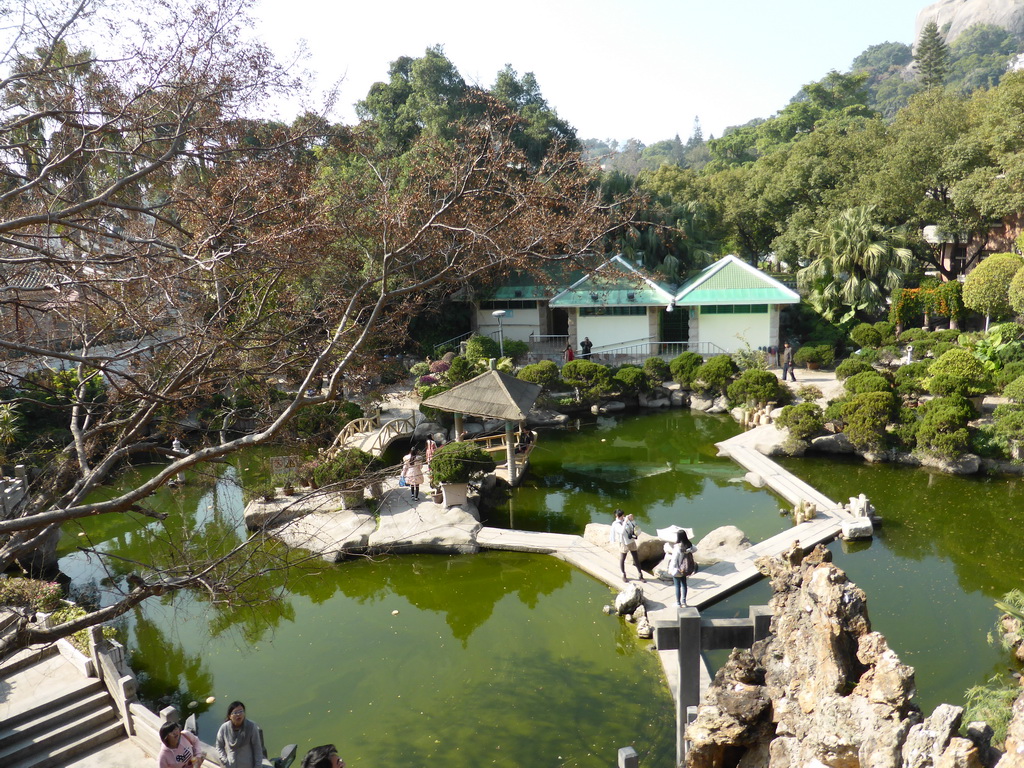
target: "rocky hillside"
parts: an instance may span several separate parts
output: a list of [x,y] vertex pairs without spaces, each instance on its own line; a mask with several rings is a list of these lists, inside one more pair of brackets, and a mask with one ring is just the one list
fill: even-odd
[[692,768],[781,768],[785,766],[833,766],[837,768],[980,768],[998,764],[999,768],[1024,767],[1024,697],[1018,700],[1004,755],[989,746],[992,730],[982,722],[962,726],[963,708],[942,704],[927,718],[911,701],[915,691],[913,669],[902,663],[881,634],[871,631],[865,595],[831,560],[831,554],[820,546],[804,559],[797,547],[780,559],[762,559],[757,565],[772,582],[772,634],[749,650],[735,650],[710,687],[695,722],[686,731],[692,746],[685,763]]
[[923,27],[930,21],[935,21],[940,30],[949,25],[946,42],[951,43],[963,32],[975,24],[990,24],[1004,28],[1020,37],[1024,37],[1024,0],[939,0],[920,11],[917,17],[913,41],[919,39]]

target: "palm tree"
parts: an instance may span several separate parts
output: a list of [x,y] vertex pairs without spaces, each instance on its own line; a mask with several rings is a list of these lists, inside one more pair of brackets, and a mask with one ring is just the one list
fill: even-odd
[[833,320],[842,307],[850,308],[841,321],[851,320],[858,311],[875,315],[885,308],[887,296],[902,285],[905,274],[914,265],[911,250],[904,246],[905,234],[900,228],[884,226],[873,219],[874,206],[861,206],[848,209],[828,220],[820,230],[810,229],[808,244],[815,260],[797,273],[799,285],[810,290],[808,301],[829,320]]

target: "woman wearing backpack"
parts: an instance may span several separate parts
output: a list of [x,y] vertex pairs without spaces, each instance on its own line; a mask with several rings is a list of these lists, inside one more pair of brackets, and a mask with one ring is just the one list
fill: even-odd
[[668,570],[672,575],[675,588],[676,607],[686,606],[687,586],[687,577],[693,572],[687,567],[693,562],[692,553],[696,551],[685,531],[679,530],[677,534],[677,539],[670,556]]

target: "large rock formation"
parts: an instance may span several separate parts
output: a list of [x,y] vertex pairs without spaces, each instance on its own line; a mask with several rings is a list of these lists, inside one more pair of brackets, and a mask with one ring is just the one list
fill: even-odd
[[831,554],[821,546],[802,559],[798,547],[781,558],[758,560],[759,569],[772,580],[772,634],[748,650],[734,650],[728,662],[719,670],[686,734],[692,745],[685,765],[697,768],[767,768],[787,766],[835,766],[839,768],[923,768],[927,766],[982,766],[989,757],[986,728],[968,728],[972,740],[958,735],[963,709],[942,704],[927,720],[911,701],[915,689],[913,669],[901,663],[882,635],[870,629],[864,593],[830,562]]
[[948,23],[949,29],[945,37],[947,43],[951,43],[966,30],[976,24],[989,24],[1005,28],[1019,37],[1024,37],[1024,0],[939,0],[920,11],[917,17],[914,35],[914,45],[919,40],[922,29],[929,21],[935,21],[941,31]]

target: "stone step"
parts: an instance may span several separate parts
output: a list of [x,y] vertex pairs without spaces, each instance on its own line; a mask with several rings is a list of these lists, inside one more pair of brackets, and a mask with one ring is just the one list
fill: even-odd
[[78,734],[61,743],[53,743],[42,746],[32,755],[12,764],[4,763],[5,768],[53,768],[66,765],[76,757],[97,747],[125,737],[124,727],[120,721],[116,719],[87,733]]
[[[75,744],[80,752],[112,738],[125,731],[105,690],[100,698],[88,697],[88,705],[81,699],[63,702],[60,706],[48,710],[54,713],[41,728],[32,728],[19,739],[15,733],[0,750],[0,764],[12,768],[16,765],[36,766],[61,764],[67,757],[78,753],[67,748]],[[98,733],[104,737],[99,741],[92,741],[91,737]],[[46,762],[47,755],[56,758],[54,762]],[[45,717],[45,713],[37,713],[37,717]],[[110,733],[111,724],[115,729]],[[62,714],[57,718],[56,711]],[[3,736],[9,735],[6,729]],[[37,718],[31,720],[34,725]],[[23,721],[24,726],[30,721]]]
[[37,662],[60,653],[55,642],[47,645],[27,647],[15,653],[3,661],[0,665],[0,679],[4,679],[18,671],[33,665]]
[[55,724],[98,709],[112,709],[111,699],[105,688],[101,685],[97,689],[61,703],[50,702],[18,717],[16,723],[5,722],[0,725],[0,754],[6,748],[29,739],[49,729]]
[[[55,692],[44,700],[37,700],[34,704],[31,698],[26,701],[26,709],[14,712],[7,712],[2,722],[5,729],[15,726],[27,720],[31,720],[56,708],[62,708],[67,704],[88,696],[98,691],[105,691],[102,682],[95,678],[71,678],[67,685],[61,687],[60,692]],[[34,666],[21,671],[21,675],[30,675],[34,670]],[[12,678],[8,677],[5,682],[10,683]]]

